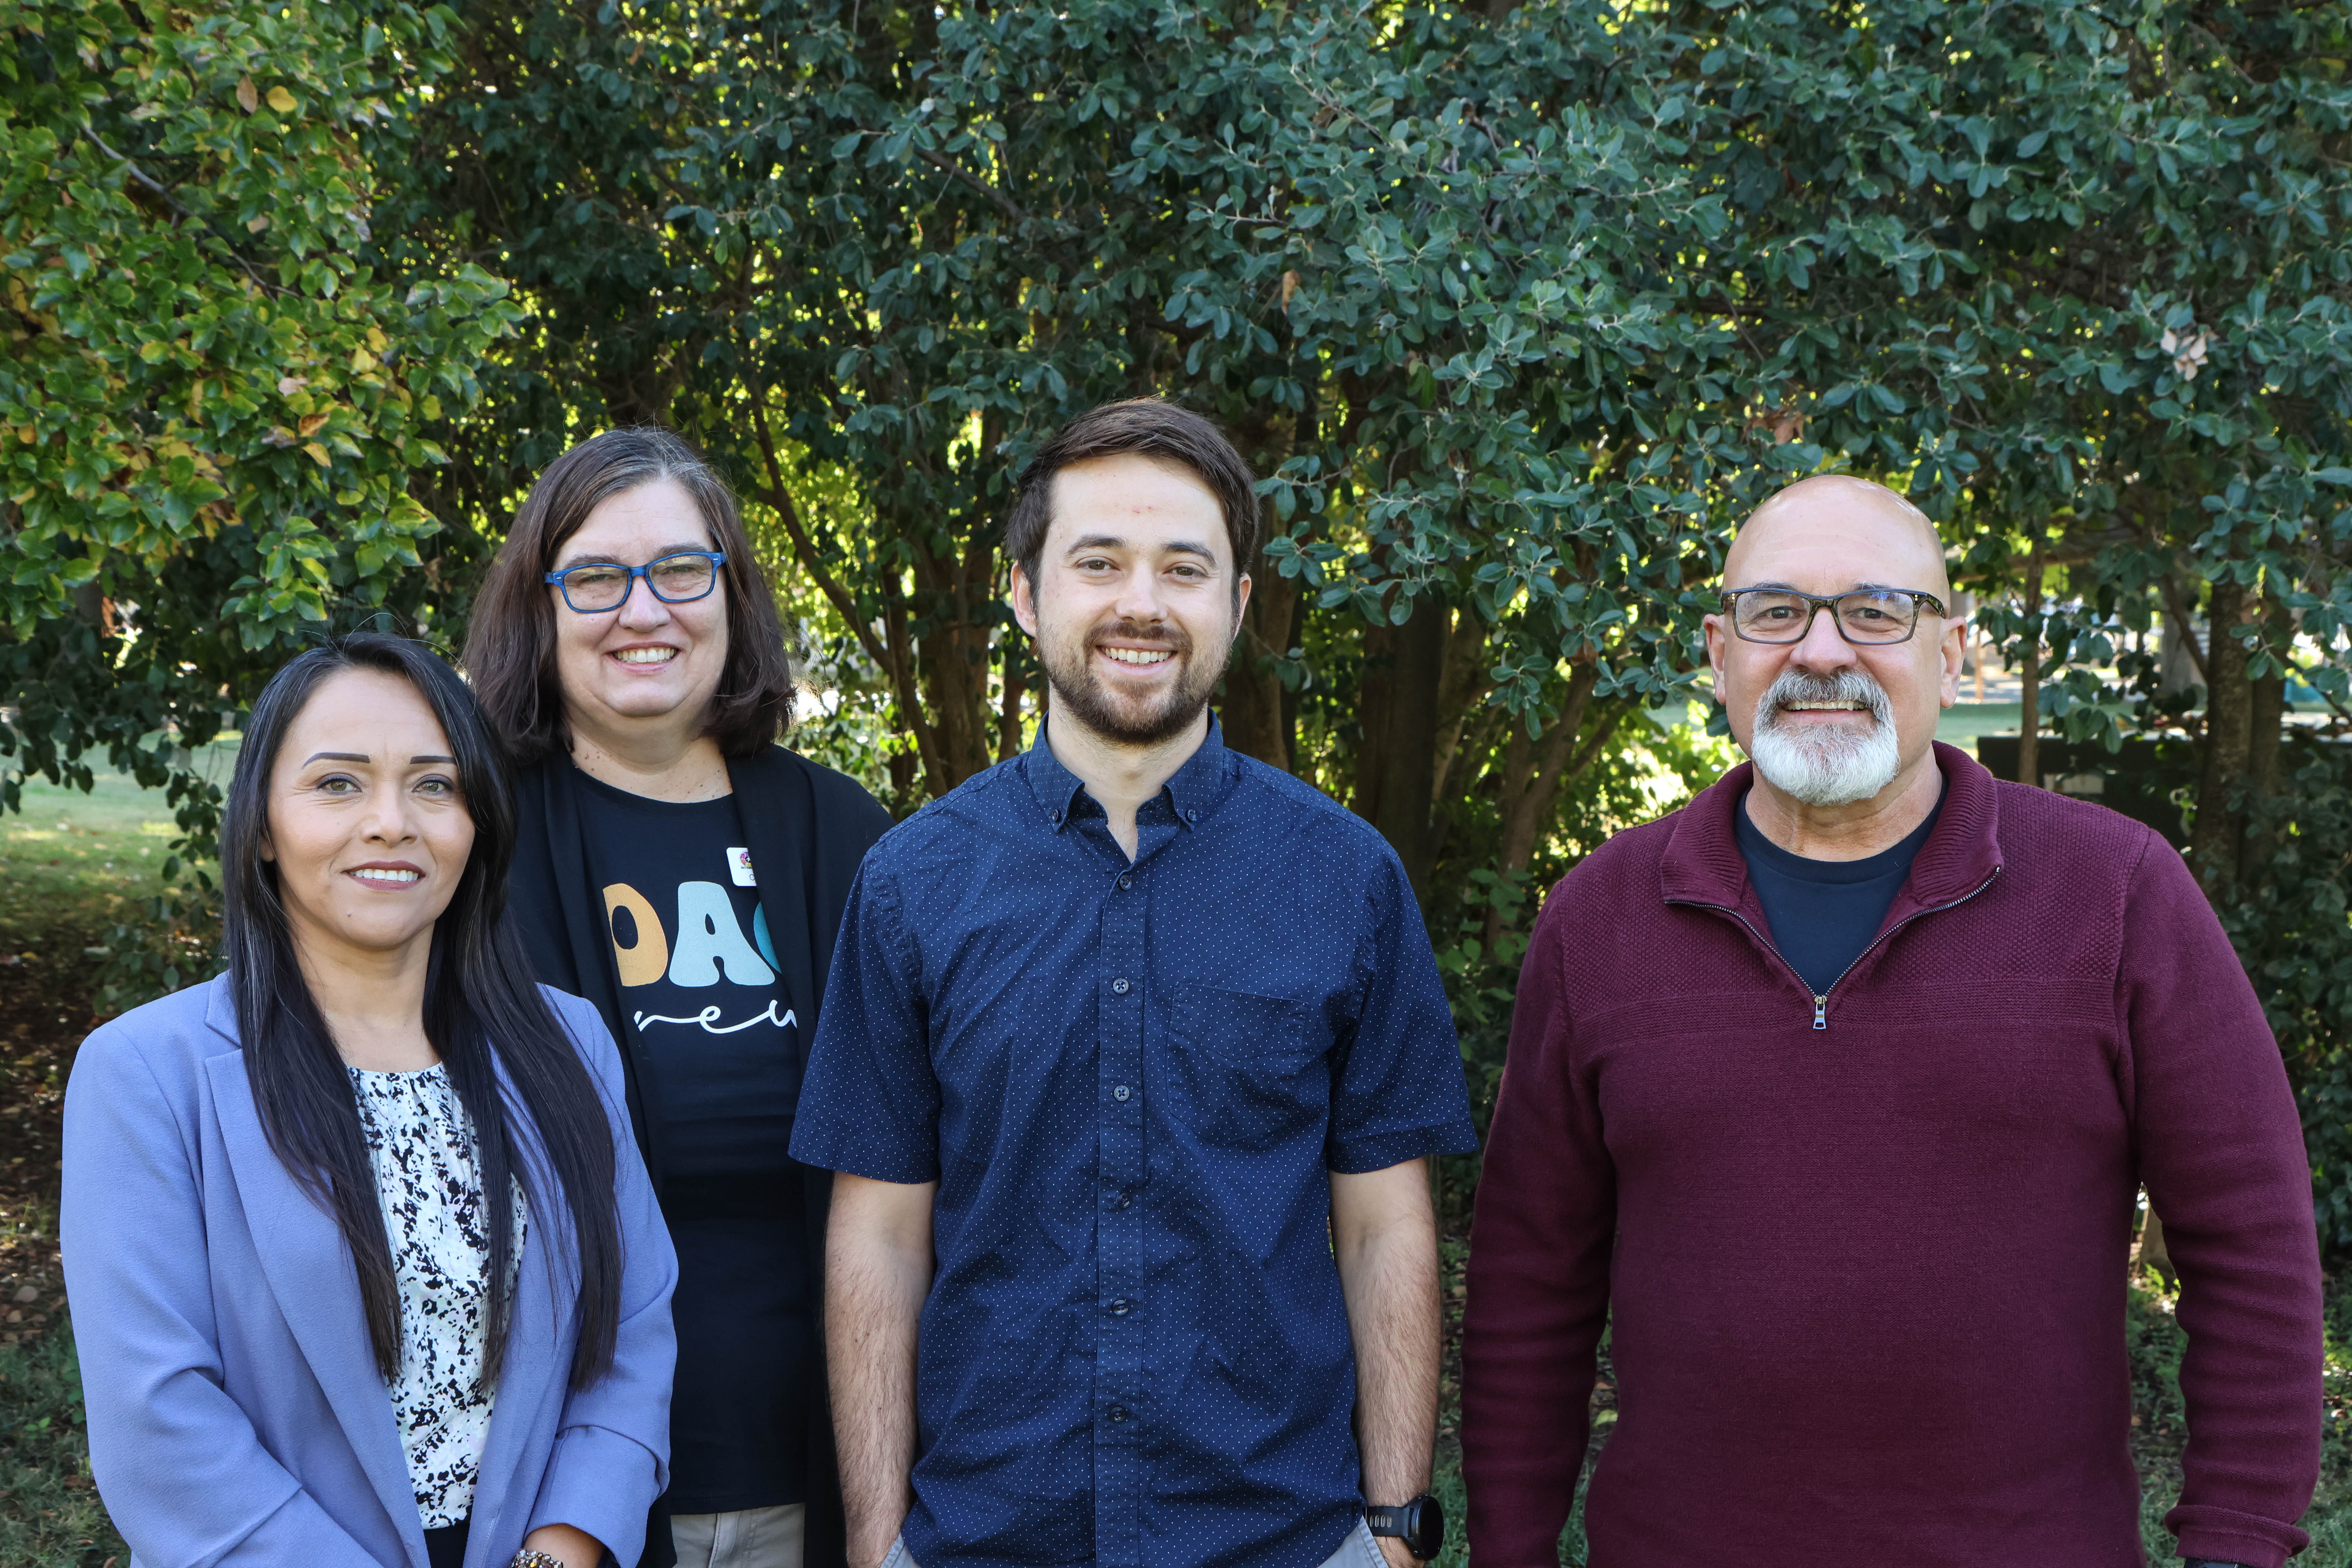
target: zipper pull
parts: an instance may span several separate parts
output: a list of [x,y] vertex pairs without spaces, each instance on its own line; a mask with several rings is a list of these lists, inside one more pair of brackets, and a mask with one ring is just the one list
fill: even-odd
[[1826,1030],[1827,1026],[1825,1017],[1826,995],[1817,994],[1813,998],[1813,1021],[1812,1027],[1816,1030]]

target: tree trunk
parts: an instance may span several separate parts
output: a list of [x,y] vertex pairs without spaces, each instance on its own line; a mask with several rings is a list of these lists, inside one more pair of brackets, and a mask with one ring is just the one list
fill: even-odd
[[1411,619],[1395,628],[1389,677],[1389,706],[1378,763],[1380,785],[1371,821],[1396,850],[1423,906],[1430,897],[1434,842],[1431,805],[1445,648],[1452,610],[1433,589],[1416,601]]
[[934,795],[942,795],[992,764],[998,746],[997,723],[988,702],[990,625],[976,613],[980,604],[993,599],[995,550],[985,530],[975,530],[961,556],[935,556],[925,546],[918,529],[905,531],[916,541],[914,561],[917,583],[924,596],[919,616],[929,626],[919,640],[919,666],[937,738],[940,776],[932,785]]
[[1489,631],[1466,604],[1457,611],[1446,642],[1438,701],[1438,726],[1432,784],[1433,812],[1446,795],[1470,714],[1492,687],[1487,649]]
[[2142,1267],[2157,1275],[2168,1289],[2173,1286],[2178,1278],[2167,1247],[2162,1222],[2151,1204],[2147,1210],[2141,1235],[2139,1258]]
[[2243,845],[2245,816],[2231,802],[2249,769],[2253,694],[2247,672],[2247,649],[2234,629],[2245,619],[2245,591],[2242,585],[2227,579],[2214,583],[2210,593],[2206,655],[2207,697],[2204,763],[2190,844],[2190,863],[2211,900],[2223,903],[2233,888]]
[[2043,563],[2041,545],[2037,542],[2031,552],[2026,571],[2024,596],[2027,631],[2022,645],[2018,782],[2036,786],[2040,784],[2038,748],[2039,724],[2038,684],[2041,668],[2042,603],[2043,591]]
[[[1591,727],[1584,723],[1599,674],[1597,661],[1576,665],[1558,721],[1534,743],[1528,740],[1523,727],[1516,729],[1507,747],[1500,803],[1504,826],[1496,868],[1506,874],[1526,869],[1545,826],[1553,820],[1561,789],[1589,765],[1629,710],[1621,705]],[[1502,909],[1491,908],[1484,930],[1484,942],[1491,951],[1508,923]]]
[[1018,649],[1008,645],[1003,651],[1004,668],[1001,679],[1001,702],[998,719],[997,761],[1001,763],[1013,758],[1023,748],[1024,741],[1022,710],[1026,689],[1025,676],[1019,664]]
[[1227,746],[1288,772],[1291,762],[1283,713],[1284,688],[1277,670],[1277,660],[1288,652],[1297,596],[1296,579],[1283,577],[1264,561],[1254,574],[1251,597],[1224,679],[1224,693],[1220,713]]
[[2295,630],[2282,605],[2273,605],[2266,618],[2271,647],[2276,649],[2269,674],[2249,683],[2246,704],[2246,837],[2236,865],[2241,881],[2253,881],[2270,863],[2271,848],[2277,848],[2277,824],[2272,818],[2272,804],[2279,795],[2279,770],[2286,731],[2286,668],[2277,661],[2295,637]]

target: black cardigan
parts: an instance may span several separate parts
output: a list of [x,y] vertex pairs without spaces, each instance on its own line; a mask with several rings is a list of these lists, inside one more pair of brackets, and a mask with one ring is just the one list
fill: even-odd
[[[813,1040],[836,934],[862,856],[892,823],[887,812],[856,781],[781,747],[771,747],[758,756],[727,763],[786,1001],[800,1018],[802,1049]],[[515,778],[520,834],[508,896],[525,947],[541,980],[596,1005],[622,1050],[634,1131],[649,1168],[659,1180],[654,1129],[644,1112],[639,1043],[625,1018],[603,912],[591,885],[582,827],[577,770],[560,757],[520,772]],[[805,1560],[808,1568],[845,1568],[845,1535],[827,1388],[821,1315],[814,1311]],[[822,1293],[824,1226],[830,1199],[831,1172],[804,1172],[810,1276]],[[655,1505],[658,1529],[649,1535],[645,1568],[668,1568],[674,1561],[664,1503]]]

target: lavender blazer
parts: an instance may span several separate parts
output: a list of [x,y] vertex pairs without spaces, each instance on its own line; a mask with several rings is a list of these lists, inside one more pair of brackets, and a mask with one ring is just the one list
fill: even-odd
[[[422,1529],[386,1388],[374,1365],[352,1261],[331,1216],[293,1182],[263,1136],[226,979],[186,989],[111,1021],[84,1042],[67,1089],[60,1228],[96,1483],[139,1568],[231,1564],[426,1568]],[[677,1279],[674,1254],[625,1119],[618,1053],[589,1005],[551,989],[546,994],[588,1062],[613,1118],[625,1272],[614,1370],[587,1391],[569,1390],[576,1288],[568,1215],[533,1214],[520,1260],[510,1335],[477,1482],[466,1568],[502,1568],[538,1525],[568,1522],[601,1539],[623,1565],[640,1557],[648,1507],[667,1483],[667,1411],[675,1353],[669,1300]]]

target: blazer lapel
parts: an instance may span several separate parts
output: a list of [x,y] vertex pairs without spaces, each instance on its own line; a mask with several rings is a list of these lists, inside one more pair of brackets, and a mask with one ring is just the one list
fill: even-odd
[[[520,1252],[509,1331],[478,1473],[466,1560],[468,1568],[500,1568],[520,1542],[538,1498],[536,1471],[527,1489],[516,1485],[527,1457],[522,1445],[532,1432],[560,1433],[560,1409],[540,1421],[535,1414],[563,1398],[573,1337],[571,1320],[578,1288],[570,1272],[570,1251],[555,1244],[557,1236],[567,1234],[572,1221],[559,1201],[560,1188],[528,1117],[518,1116],[516,1157],[528,1167],[527,1187],[541,1197],[528,1212],[523,1246]],[[519,1105],[503,1062],[496,1068],[508,1105]]]
[[[268,1286],[300,1351],[379,1500],[407,1545],[414,1568],[423,1568],[422,1528],[387,1389],[375,1366],[354,1268],[334,1219],[288,1173],[262,1131],[244,1052],[212,1057],[205,1064],[217,1118],[240,1202]],[[225,984],[213,999],[215,1009],[227,1005]]]

